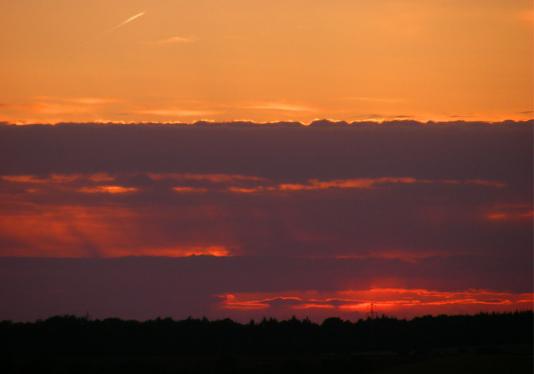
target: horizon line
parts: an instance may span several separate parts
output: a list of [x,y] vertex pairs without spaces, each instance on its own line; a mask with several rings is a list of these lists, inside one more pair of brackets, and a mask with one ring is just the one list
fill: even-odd
[[505,316],[523,314],[530,314],[534,315],[534,309],[516,309],[513,311],[481,311],[470,313],[454,313],[448,314],[444,313],[434,314],[432,313],[420,314],[408,317],[399,315],[376,312],[374,316],[371,316],[370,312],[360,314],[358,318],[352,319],[348,319],[341,315],[333,315],[318,319],[314,319],[307,316],[302,318],[295,315],[289,318],[278,318],[273,315],[265,315],[256,319],[253,317],[246,322],[241,322],[236,318],[225,317],[217,318],[210,318],[205,315],[201,316],[190,316],[183,318],[176,319],[172,316],[168,315],[162,315],[146,319],[135,319],[112,316],[97,318],[92,317],[90,311],[83,315],[79,314],[56,314],[43,318],[39,318],[31,320],[0,319],[0,323],[25,324],[33,324],[46,323],[50,320],[59,319],[73,319],[90,322],[99,322],[107,320],[117,320],[123,322],[149,323],[157,321],[171,321],[177,323],[188,321],[206,321],[210,323],[230,320],[234,324],[243,326],[250,325],[251,320],[256,324],[261,324],[263,320],[282,323],[290,321],[298,321],[302,323],[311,323],[320,326],[324,324],[327,320],[337,319],[346,322],[354,323],[365,322],[371,320],[391,319],[399,321],[406,321],[410,322],[418,319],[427,318],[431,318],[438,319],[442,317],[454,318],[463,317],[475,318],[488,315],[499,316]]
[[431,120],[403,119],[381,120],[343,120],[323,118],[324,119],[315,119],[307,122],[294,120],[276,120],[272,121],[234,120],[223,121],[213,120],[199,120],[192,122],[168,121],[85,121],[32,122],[22,122],[0,121],[0,126],[15,126],[19,127],[28,126],[79,126],[94,125],[98,126],[125,125],[137,126],[141,125],[152,126],[164,125],[171,126],[195,127],[224,125],[255,126],[261,127],[290,125],[296,127],[310,127],[327,126],[348,127],[362,125],[380,126],[385,125],[408,125],[412,126],[453,125],[504,125],[515,124],[534,125],[534,117],[530,119],[480,120]]

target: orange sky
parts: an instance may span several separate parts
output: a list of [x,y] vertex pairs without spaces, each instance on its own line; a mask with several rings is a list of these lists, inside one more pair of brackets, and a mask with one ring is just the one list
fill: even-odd
[[218,1],[110,0],[79,1],[63,0],[3,0],[0,16],[0,82],[0,120],[13,122],[104,121],[161,121],[232,120],[247,119],[257,121],[296,120],[307,122],[322,117],[349,120],[412,118],[421,120],[532,119],[534,107],[534,14],[531,0],[426,0],[367,0],[357,1],[281,0],[261,1],[239,0]]

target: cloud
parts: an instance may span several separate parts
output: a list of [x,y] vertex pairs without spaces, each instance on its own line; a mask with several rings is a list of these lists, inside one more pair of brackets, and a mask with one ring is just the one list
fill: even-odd
[[[136,256],[166,257],[171,258],[177,258],[201,256],[220,257],[227,257],[232,255],[231,251],[224,246],[220,245],[188,245],[182,246],[178,245],[167,247],[151,247],[143,248],[137,252]],[[131,251],[126,248],[116,248],[113,252],[113,256],[118,258],[131,255]]]
[[183,185],[173,185],[172,189],[176,192],[182,193],[189,192],[223,192],[251,194],[256,193],[270,193],[277,192],[288,193],[308,191],[347,190],[363,190],[386,189],[402,186],[406,187],[420,185],[440,185],[454,187],[470,186],[482,188],[503,188],[507,186],[505,182],[494,180],[468,179],[467,180],[447,179],[442,180],[418,179],[411,177],[390,177],[325,180],[312,179],[302,183],[293,183],[281,181],[275,183],[267,178],[257,176],[233,174],[205,174],[183,173],[144,173],[125,174],[115,177],[109,175],[105,173],[97,174],[52,174],[47,176],[31,175],[8,175],[0,176],[0,180],[11,183],[33,185],[31,184],[47,185],[51,187],[60,184],[63,190],[71,188],[80,192],[89,193],[105,192],[112,193],[123,193],[137,191],[142,187],[150,184],[144,181],[140,183],[139,188],[105,184],[120,178],[125,179],[132,178],[131,183],[136,183],[135,177],[149,178],[153,186],[160,184],[168,187],[170,182],[174,183],[179,182]]
[[40,96],[33,98],[32,102],[5,105],[6,109],[10,111],[21,111],[27,113],[42,115],[43,114],[53,115],[68,114],[81,114],[90,115],[101,109],[105,106],[119,102],[119,100],[117,99],[105,97],[74,97],[70,98],[47,96]]
[[101,105],[112,104],[119,102],[119,100],[115,98],[105,97],[65,97],[43,96],[38,96],[34,98],[39,102],[65,103],[78,104],[82,105],[95,106]]
[[73,173],[75,174],[63,174],[37,175],[8,175],[0,176],[0,179],[7,182],[29,184],[41,184],[45,185],[56,184],[66,184],[83,180],[94,182],[109,182],[115,180],[115,178],[105,173],[83,174]]
[[[360,296],[339,294],[345,290],[400,289],[439,292],[466,292],[471,289],[518,294],[532,292],[532,122],[483,123],[419,124],[410,122],[337,124],[321,121],[317,127],[289,123],[257,125],[245,123],[178,125],[61,124],[54,126],[0,126],[0,285],[0,299],[16,300],[1,310],[0,317],[21,316],[38,318],[52,313],[89,312],[93,315],[145,318],[155,313],[183,317],[194,315],[261,317],[265,311],[274,316],[296,313],[317,317],[333,311],[352,316],[363,312],[340,307],[344,297],[357,306]],[[476,293],[468,297],[454,295],[465,304],[425,305],[418,311],[471,311],[501,304],[468,304],[468,298],[490,302]],[[242,295],[254,294],[257,310],[221,309],[214,295],[234,294],[237,302],[250,301]],[[311,290],[319,292],[315,299],[302,293]],[[30,257],[48,257],[50,262],[37,262]],[[147,302],[140,308],[133,307],[140,297]],[[404,300],[396,292],[389,300]],[[411,295],[418,301],[431,296]],[[117,259],[124,256],[148,258]],[[72,263],[64,257],[77,257]]]
[[[54,233],[44,230],[37,244],[28,245],[26,236],[10,233],[12,226],[8,225],[5,232],[17,246],[17,254],[34,253],[31,246],[40,247],[43,255],[48,255],[49,248],[56,247],[51,253],[68,253],[76,239],[83,248],[92,229],[113,232],[126,238],[117,242],[111,236],[94,234],[93,246],[101,256],[111,256],[118,251],[127,255],[148,254],[147,248],[184,246],[184,236],[190,246],[218,243],[246,255],[282,255],[347,258],[390,258],[414,262],[429,256],[485,252],[502,253],[502,240],[507,240],[507,248],[522,254],[529,247],[528,197],[514,209],[505,203],[517,198],[505,183],[493,180],[432,180],[409,177],[389,177],[331,180],[311,180],[301,183],[241,174],[147,173],[132,173],[62,174],[40,175],[25,174],[0,176],[0,197],[6,202],[0,208],[0,213],[19,223],[21,227],[34,226],[45,210],[50,217],[43,224],[77,228],[69,241],[60,246]],[[88,222],[86,212],[110,205],[132,213],[136,218],[126,226],[98,213]],[[131,243],[125,230],[137,232],[143,238],[139,243]],[[499,235],[500,241],[495,241],[493,235]],[[504,204],[495,205],[496,199]]]
[[167,180],[180,181],[206,181],[212,183],[221,183],[226,184],[230,183],[251,182],[260,182],[268,180],[262,177],[246,175],[232,174],[207,174],[185,173],[148,173],[149,178],[155,181]]
[[310,107],[296,104],[285,103],[281,102],[262,102],[245,107],[249,109],[262,110],[279,111],[286,112],[312,112],[316,109]]
[[[401,123],[376,126],[360,124],[331,127],[228,125],[106,125],[0,126],[0,200],[0,214],[10,218],[0,236],[9,237],[10,246],[0,246],[2,254],[30,254],[78,253],[73,243],[83,247],[92,228],[114,233],[124,238],[115,242],[115,236],[101,235],[92,247],[104,256],[114,247],[133,256],[147,248],[167,248],[186,246],[221,245],[243,255],[326,256],[359,257],[377,253],[408,253],[411,260],[434,254],[484,253],[529,256],[533,238],[528,216],[532,202],[532,124],[511,124],[405,125]],[[55,233],[42,228],[39,241],[28,243],[28,238],[8,224],[12,221],[29,228],[40,219],[44,212],[58,212],[47,219],[58,227],[77,227],[68,243],[59,244]],[[127,226],[97,213],[111,204],[135,217]],[[505,204],[524,204],[527,208],[510,209]],[[130,241],[130,232],[136,232],[139,243]],[[94,211],[92,223],[84,219],[89,211]],[[75,212],[82,215],[75,226]]]
[[92,97],[80,97],[78,98],[65,98],[60,100],[62,100],[84,105],[104,105],[117,103],[120,100],[112,98]]
[[138,114],[160,117],[174,118],[187,117],[199,117],[212,115],[218,112],[203,110],[188,109],[176,108],[157,108],[153,109],[149,109],[139,110],[135,112]]
[[77,191],[84,193],[99,193],[116,194],[120,194],[136,192],[138,191],[138,188],[132,187],[128,187],[116,185],[99,185],[101,186],[83,187]]
[[138,19],[144,16],[147,13],[144,11],[142,11],[128,18],[110,29],[109,32],[115,31],[116,30]]
[[152,44],[161,45],[182,44],[188,44],[193,43],[197,41],[197,39],[192,37],[177,36],[173,36],[171,37],[165,38],[152,42]]
[[236,193],[284,192],[316,191],[334,189],[372,189],[396,185],[433,184],[439,184],[455,186],[456,185],[470,185],[487,187],[502,188],[506,187],[505,183],[499,181],[483,180],[452,180],[454,179],[440,180],[417,179],[410,177],[381,177],[379,178],[343,179],[322,181],[315,179],[310,180],[305,183],[283,183],[273,186],[239,187],[230,186],[228,191]]
[[40,101],[42,102],[37,102],[26,105],[28,111],[32,113],[57,115],[60,114],[77,114],[88,113],[93,110],[88,106],[77,103],[54,102],[48,101]]
[[204,193],[208,192],[208,189],[207,188],[203,188],[186,186],[176,186],[172,188],[174,192],[179,193]]
[[296,310],[301,311],[326,310],[330,315],[357,312],[364,315],[370,312],[371,308],[379,313],[401,316],[423,314],[437,314],[450,313],[454,310],[458,313],[469,311],[473,313],[483,310],[492,311],[500,310],[504,311],[529,310],[534,299],[534,293],[516,293],[471,289],[459,291],[439,291],[424,289],[385,288],[372,288],[367,290],[345,290],[330,292],[304,291],[265,293],[230,293],[219,295],[221,308],[240,311],[261,310],[265,313],[269,313],[273,309],[283,308],[288,314]]
[[349,101],[355,101],[367,103],[389,104],[393,104],[402,103],[406,101],[405,99],[399,98],[378,97],[358,96],[351,96],[349,97],[345,97],[340,99],[340,100]]
[[518,221],[524,220],[531,223],[534,217],[534,212],[532,206],[519,209],[503,209],[493,210],[487,213],[486,218],[491,221],[500,222],[509,222]]

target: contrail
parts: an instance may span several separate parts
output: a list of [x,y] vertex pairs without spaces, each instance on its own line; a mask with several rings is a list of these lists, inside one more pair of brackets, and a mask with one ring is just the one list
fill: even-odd
[[116,30],[128,24],[141,17],[145,15],[145,13],[144,11],[130,17],[119,24],[110,29],[109,32]]

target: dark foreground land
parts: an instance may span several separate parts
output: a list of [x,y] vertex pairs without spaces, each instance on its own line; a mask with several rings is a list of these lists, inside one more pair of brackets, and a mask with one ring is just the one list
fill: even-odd
[[286,321],[266,320],[257,323],[241,324],[229,320],[209,321],[205,319],[189,319],[181,321],[163,319],[141,322],[115,319],[93,320],[71,316],[57,317],[33,323],[0,322],[0,373],[309,373],[533,373],[532,345],[534,312],[521,312],[504,314],[481,314],[474,316],[445,316],[416,318],[409,321],[384,317],[362,320],[354,323],[331,317],[319,325],[306,320],[291,319]]

